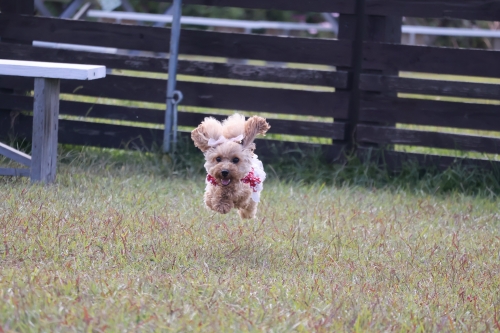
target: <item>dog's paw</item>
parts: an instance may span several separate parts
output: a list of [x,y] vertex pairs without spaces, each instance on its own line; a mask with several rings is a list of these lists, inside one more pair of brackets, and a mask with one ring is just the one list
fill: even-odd
[[232,205],[231,205],[227,203],[223,203],[216,205],[215,210],[216,211],[222,214],[226,214],[229,213],[232,208],[233,208]]
[[249,209],[251,210],[245,209],[240,209],[239,208],[238,213],[241,219],[254,219],[256,216],[256,209]]

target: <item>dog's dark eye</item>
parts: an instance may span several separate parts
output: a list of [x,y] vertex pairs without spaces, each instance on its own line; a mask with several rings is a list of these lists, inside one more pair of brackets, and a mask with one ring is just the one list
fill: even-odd
[[239,162],[239,158],[233,158],[232,162],[235,164],[237,164]]
[[221,162],[221,157],[217,157],[216,160],[217,162]]

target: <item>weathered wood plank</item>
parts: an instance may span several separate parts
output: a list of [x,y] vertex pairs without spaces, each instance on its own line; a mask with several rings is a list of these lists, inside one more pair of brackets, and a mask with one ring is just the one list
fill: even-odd
[[[399,16],[371,16],[365,15],[365,0],[356,0],[357,10],[356,15],[341,15],[339,21],[339,38],[353,39],[352,77],[350,90],[349,117],[349,125],[347,128],[346,138],[350,140],[349,145],[354,152],[357,148],[356,127],[360,121],[360,104],[361,94],[360,83],[361,75],[367,71],[363,66],[364,58],[364,41],[382,43],[400,43],[401,39],[401,32],[402,18]],[[393,70],[384,69],[379,71],[379,73],[392,74],[398,73]],[[375,91],[370,93],[377,94]],[[371,94],[366,92],[363,94]]]
[[90,80],[99,79],[106,76],[106,69],[104,66],[88,65],[47,62],[26,61],[20,60],[14,60],[0,59],[0,75],[5,75],[29,77],[59,79]]
[[[0,104],[7,109],[22,110],[28,110],[32,111],[33,107],[33,97],[22,95],[0,94]],[[4,111],[0,110],[0,114],[8,114],[8,111]]]
[[5,13],[15,13],[19,14],[19,13],[31,15],[34,14],[34,2],[30,0],[18,0],[16,1],[1,1],[0,4],[0,11],[4,12]]
[[[21,14],[28,15],[35,15],[34,0],[22,0],[10,1],[4,0],[0,2],[0,12],[10,15],[17,15]],[[33,40],[28,37],[27,39],[13,39],[6,37],[2,36],[2,43],[7,43],[26,44],[31,45]]]
[[[23,14],[28,15],[34,15],[34,0],[26,0],[10,1],[4,0],[0,2],[0,12],[6,15],[19,15]],[[2,46],[0,48],[1,49],[8,47],[8,44],[23,44],[30,45],[32,44],[32,40],[29,36],[25,36],[25,38],[18,39],[16,38],[9,38],[0,34],[0,38]],[[13,93],[15,92],[11,89],[7,90],[3,90],[4,93]],[[16,91],[19,93],[23,93],[25,92]],[[29,90],[33,89],[32,85]],[[0,111],[4,111],[2,108]]]
[[30,175],[30,169],[9,168],[1,168],[0,166],[0,176],[5,176],[24,177],[29,177]]
[[[64,115],[84,116],[86,117],[134,121],[158,124],[163,124],[165,120],[165,115],[164,111],[140,108],[124,107],[109,105],[92,104],[75,102],[61,101],[61,108],[60,113]],[[322,123],[307,121],[300,121],[276,119],[269,119],[274,134],[285,134],[331,138],[342,140],[345,135],[345,123],[340,121],[333,123]],[[227,116],[216,114],[195,113],[179,111],[179,126],[185,126],[196,127],[207,117],[213,117],[219,120],[224,120]]]
[[[155,143],[159,148],[163,139],[163,130],[126,126],[67,120],[59,120],[58,139],[59,144],[66,144],[83,145],[106,148],[121,148],[147,150],[152,148]],[[18,139],[32,140],[33,118],[32,116],[19,115],[14,122],[12,128],[10,122],[0,121],[0,135],[8,131]],[[0,120],[8,118],[8,115],[4,115],[0,114]]]
[[391,127],[364,125],[357,125],[357,134],[358,142],[366,144],[375,144],[380,145],[395,144],[415,146],[471,151],[496,154],[500,154],[500,138],[444,133],[421,131],[402,129]]
[[401,98],[385,97],[375,97],[366,95],[362,97],[360,115],[360,120],[367,122],[383,122],[411,124],[460,128],[496,131],[500,131],[500,106],[479,104],[447,102]]
[[338,162],[344,162],[345,158],[346,146],[343,144],[316,144],[295,142],[291,142],[263,139],[256,139],[257,148],[256,152],[264,163],[271,162],[275,162],[283,157],[293,156],[297,158],[298,160],[306,158],[318,150],[320,155],[324,161],[329,163]]
[[[359,87],[359,77],[362,71],[363,51],[363,42],[365,38],[366,22],[367,18],[364,14],[364,5],[363,0],[355,0],[353,3],[355,7],[356,15],[341,14],[338,21],[339,27],[338,39],[343,40],[352,40],[351,65],[347,67],[340,67],[340,69],[351,72],[350,75],[349,86],[345,89],[340,89],[338,92],[347,93],[349,97],[349,102],[347,108],[346,120],[348,124],[345,138],[348,151],[354,151],[356,148],[355,135],[354,131],[359,118],[359,96],[360,92]],[[334,142],[341,144],[345,142]]]
[[[59,125],[59,143],[64,144],[96,146],[94,147],[125,149],[145,150],[148,151],[156,149],[161,146],[163,139],[163,130],[126,126],[66,120],[60,120]],[[324,145],[303,143],[276,141],[278,140],[257,139],[257,152],[260,156],[274,158],[277,152],[274,148],[279,147],[279,153],[285,155],[292,153],[306,154],[313,149],[321,149],[326,160],[331,161],[341,159],[345,146],[343,145]],[[29,139],[32,126],[32,118],[28,116],[20,116],[17,120],[15,126],[14,133],[17,137]],[[10,128],[8,123],[0,121],[0,134]],[[179,132],[180,138],[190,141],[190,132]],[[0,120],[2,120],[1,113]]]
[[[186,82],[180,81],[176,88],[184,93],[183,105],[197,106],[210,108],[293,114],[299,114],[343,118],[347,108],[348,93],[334,93],[266,88]],[[90,82],[74,82],[66,81],[62,83],[61,91],[68,93],[76,92],[83,95],[165,103],[165,84],[164,80],[109,75],[107,79]]]
[[346,122],[337,121],[333,123],[323,123],[300,121],[279,120],[275,119],[268,119],[269,123],[272,124],[273,133],[280,134],[285,134],[303,136],[319,137],[330,138],[334,140],[345,140]]
[[28,155],[11,147],[0,142],[0,155],[2,155],[12,160],[29,167],[31,166],[31,156]]
[[[367,33],[369,37],[365,41],[374,42],[393,43],[400,44],[402,36],[402,24],[403,18],[400,16],[376,16],[370,15],[368,22]],[[365,69],[364,72],[376,73],[380,75],[398,75],[399,71],[395,70],[389,70],[389,69],[378,71]],[[382,122],[377,124],[378,125],[396,127],[395,123]],[[382,92],[377,91],[375,92],[363,92],[364,95],[378,95]],[[397,97],[397,93],[393,92],[387,92],[383,94],[387,96]],[[362,74],[359,79],[362,83]],[[386,148],[390,148],[390,146],[386,146]],[[362,91],[361,87],[358,88]]]
[[420,0],[366,0],[366,10],[368,14],[386,16],[392,15],[416,17],[453,18],[457,18],[471,20],[488,20],[495,21],[500,18],[500,2],[488,0],[442,0],[438,1]]
[[58,133],[59,99],[59,95],[60,81],[56,79],[49,79],[35,78],[34,102],[33,119],[32,150],[31,182],[40,182],[49,184],[55,181],[56,175],[57,155]]
[[496,84],[489,84],[449,81],[428,80],[420,79],[405,78],[394,76],[388,76],[368,74],[363,74],[360,83],[360,88],[367,91],[394,92],[422,94],[473,98],[500,99],[500,85]]
[[402,170],[406,164],[416,164],[421,167],[426,169],[433,168],[440,170],[445,170],[454,166],[459,166],[467,168],[477,168],[485,170],[492,170],[496,171],[500,170],[500,162],[487,160],[474,159],[453,157],[445,156],[429,155],[414,153],[401,152],[385,150],[377,150],[367,147],[359,147],[358,151],[360,158],[364,161],[371,161],[375,163],[378,163],[390,170],[397,172]]
[[[272,0],[254,0],[250,1],[244,0],[183,0],[183,4],[188,5],[203,5],[210,6],[233,7],[242,8],[263,9],[286,10],[314,12],[327,12],[350,13],[354,13],[354,5],[353,1],[347,0]],[[151,0],[158,2],[172,2],[167,0]]]
[[[180,54],[199,55],[232,58],[239,58],[272,61],[334,65],[350,65],[351,42],[316,38],[300,38],[268,36],[252,34],[223,33],[197,30],[183,30],[181,34],[180,47]],[[0,36],[20,39],[29,37],[35,40],[62,43],[67,43],[120,48],[123,49],[142,50],[157,52],[168,52],[169,45],[164,41],[169,40],[170,29],[154,27],[125,25],[38,17],[21,16],[0,14]]]
[[[211,108],[276,113],[310,115],[345,119],[349,96],[349,92],[338,92],[334,93],[296,90],[239,86],[190,82],[178,82],[177,88],[184,93],[183,105],[196,106]],[[66,80],[61,83],[61,93],[75,93],[82,95],[151,102],[164,103],[166,86],[164,80],[122,76],[108,75],[106,79],[93,81],[72,81]],[[4,76],[0,78],[0,88],[28,89],[31,83],[29,79],[15,77]]]
[[[178,73],[182,74],[205,77],[227,78],[229,79],[298,84],[346,88],[348,76],[347,72],[339,72],[260,66],[191,61],[182,61],[178,61]],[[98,64],[114,69],[168,73],[168,59],[151,57],[121,55],[56,49],[52,49],[12,44],[6,44],[0,50],[0,59],[30,60],[37,61],[48,61],[65,63]]]
[[374,43],[366,42],[364,45],[364,60],[363,67],[367,69],[403,71],[412,71],[443,74],[462,75],[493,77],[500,77],[500,66],[498,66],[498,60],[500,57],[500,51],[481,50],[473,49],[459,49],[435,47]]
[[[67,115],[105,119],[120,120],[142,123],[164,124],[164,111],[151,109],[119,106],[67,101],[60,101],[60,115]],[[293,135],[321,137],[342,140],[345,135],[345,123],[338,121],[331,123],[271,119],[273,131],[274,134],[289,134]],[[0,94],[0,103],[9,107],[16,108],[20,110],[31,110],[34,98],[27,96],[6,95]],[[220,120],[224,119],[226,116],[215,114],[208,114],[185,112],[179,111],[179,126],[188,126],[195,127],[199,125],[205,117],[211,116]]]

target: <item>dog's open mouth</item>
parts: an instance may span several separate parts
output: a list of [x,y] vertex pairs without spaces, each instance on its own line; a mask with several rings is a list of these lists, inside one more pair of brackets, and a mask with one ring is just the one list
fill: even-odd
[[230,184],[231,180],[229,179],[221,179],[221,184],[224,186],[226,186]]

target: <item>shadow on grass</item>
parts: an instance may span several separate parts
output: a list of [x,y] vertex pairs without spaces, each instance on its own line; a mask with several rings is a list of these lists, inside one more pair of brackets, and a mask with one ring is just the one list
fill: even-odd
[[[326,161],[320,147],[305,150],[295,145],[274,143],[266,148],[266,156],[261,156],[269,179],[286,182],[309,184],[320,184],[340,186],[358,186],[373,189],[385,189],[414,191],[434,195],[454,193],[495,197],[500,193],[500,170],[494,169],[487,170],[476,167],[457,164],[443,171],[434,166],[424,168],[415,163],[410,162],[402,164],[399,172],[392,172],[383,163],[363,162],[359,158],[342,154],[341,159],[333,163]],[[147,149],[123,150],[64,145],[60,146],[60,163],[65,166],[80,168],[84,170],[91,169],[94,174],[116,170],[127,173],[146,173],[166,177],[201,178],[205,176],[203,154],[194,146],[189,138],[182,137],[174,154],[163,154],[158,146]],[[30,147],[29,143],[23,141],[12,144],[18,148],[29,153]],[[6,160],[0,161],[5,165]]]
[[[434,195],[445,194],[454,192],[469,195],[477,195],[495,197],[500,193],[500,170],[493,167],[487,170],[473,165],[456,164],[444,170],[440,170],[436,165],[423,167],[414,161],[402,162],[397,172],[390,170],[387,165],[383,163],[383,157],[375,156],[379,163],[367,162],[357,157],[344,154],[333,164],[325,160],[320,149],[307,150],[307,152],[296,149],[292,151],[281,150],[276,146],[276,152],[272,158],[267,158],[266,166],[269,173],[276,178],[286,181],[310,183],[317,183],[340,186],[359,186],[369,188],[403,189],[410,191],[416,191]],[[373,155],[380,155],[380,152],[373,151]]]

